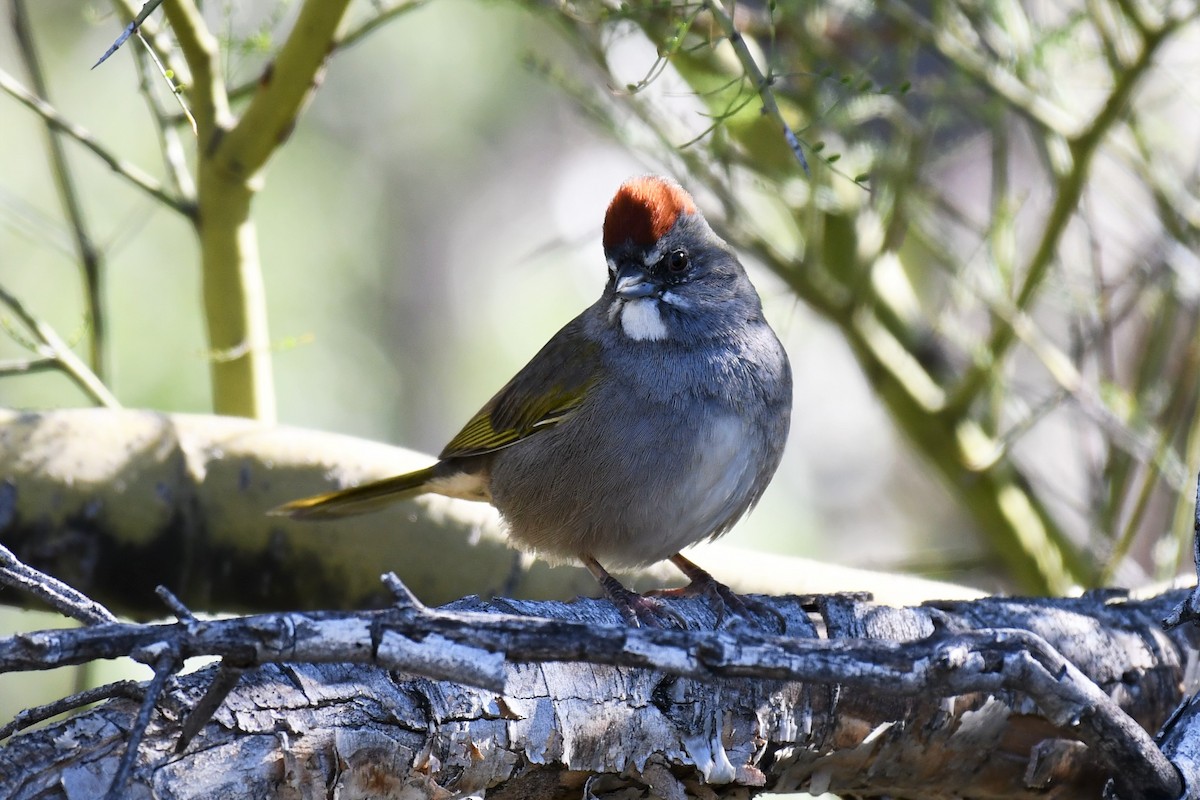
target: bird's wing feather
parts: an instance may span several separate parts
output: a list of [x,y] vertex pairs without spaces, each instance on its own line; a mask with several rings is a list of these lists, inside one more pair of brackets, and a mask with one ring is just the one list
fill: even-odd
[[583,335],[581,323],[577,318],[558,332],[516,376],[483,407],[446,446],[440,455],[442,459],[472,457],[500,450],[565,419],[582,404],[595,380],[599,364],[599,349],[595,342]]

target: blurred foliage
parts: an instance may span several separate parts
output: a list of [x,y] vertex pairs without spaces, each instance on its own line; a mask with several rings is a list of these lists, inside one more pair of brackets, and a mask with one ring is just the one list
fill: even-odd
[[[1195,385],[1200,261],[1196,260],[1198,119],[1191,82],[1198,35],[1195,4],[1148,0],[859,2],[594,2],[524,3],[520,20],[478,24],[451,3],[436,32],[371,50],[373,40],[419,24],[401,13],[421,4],[351,3],[330,57],[343,77],[318,92],[315,113],[327,142],[305,127],[270,144],[285,166],[273,179],[307,215],[244,191],[245,224],[265,226],[267,302],[287,326],[250,344],[255,353],[289,347],[322,312],[342,315],[333,348],[311,359],[303,381],[284,372],[284,417],[305,422],[318,388],[359,432],[383,433],[361,419],[391,415],[390,397],[419,404],[418,371],[483,374],[491,353],[422,360],[437,340],[455,337],[430,308],[450,308],[449,328],[467,326],[448,283],[438,290],[432,266],[395,278],[414,322],[390,322],[378,287],[387,235],[427,236],[437,209],[545,215],[546,191],[480,203],[483,153],[506,157],[490,125],[523,117],[546,172],[561,149],[596,150],[582,139],[548,144],[544,100],[509,89],[481,54],[501,49],[526,62],[609,136],[692,187],[724,236],[836,330],[883,409],[962,508],[1011,587],[1040,592],[1166,576],[1178,570],[1190,531],[1190,474],[1200,459]],[[308,3],[227,4],[202,8],[231,115],[197,114],[202,136],[244,117]],[[140,42],[131,39],[119,55],[135,64],[153,134],[128,106],[113,114],[101,147],[110,154],[161,152],[162,191],[192,227],[197,166],[206,156]],[[162,315],[144,302],[113,303],[111,340],[102,342],[106,290],[102,270],[82,271],[91,365],[112,383],[101,355],[158,365],[144,381],[204,388],[195,364],[213,364],[213,397],[220,396],[219,365],[242,358],[241,340],[210,342],[184,371],[121,321]],[[155,16],[142,31],[191,108],[200,90],[164,17]],[[27,372],[64,368],[87,386],[86,367],[62,357],[62,347],[21,331],[36,353],[3,362],[4,382],[28,381]],[[192,253],[157,225],[144,235],[126,219],[109,227],[207,273],[212,253],[201,235]],[[106,19],[98,37],[82,27],[45,35],[54,53],[70,52],[82,36],[93,61],[119,27]],[[34,288],[31,276],[0,272],[0,286],[19,302]],[[799,376],[798,400],[838,372],[824,367]],[[412,144],[421,139],[452,142],[432,167]],[[187,291],[176,283],[156,294],[166,308],[184,307]],[[436,237],[451,243],[485,233],[448,224]],[[300,268],[305,257],[328,263],[315,285]],[[803,143],[807,172],[788,145],[785,124]],[[378,323],[378,341],[360,341],[347,331]],[[282,302],[335,303],[289,316]],[[404,213],[374,216],[364,209],[394,205],[405,193]],[[120,388],[117,397],[143,403],[156,392]],[[925,566],[943,568],[959,554],[938,550]],[[374,167],[391,146],[404,166]],[[74,165],[85,194],[93,184],[79,158]],[[69,93],[87,95],[82,79],[60,81]],[[546,338],[514,325],[505,337]],[[336,373],[334,362],[356,362],[359,373]],[[435,264],[430,252],[415,251],[408,262]],[[21,82],[6,74],[2,88],[14,97]],[[36,248],[39,235],[23,216],[19,222]],[[24,213],[22,204],[6,201],[9,221]],[[221,290],[203,322],[232,296]],[[510,164],[505,180],[537,163]],[[114,167],[132,183],[133,167]]]
[[[715,3],[574,3],[547,9],[595,68],[600,78],[581,82],[549,68],[614,135],[634,147],[648,147],[717,197],[726,210],[723,232],[739,250],[753,254],[839,329],[896,424],[960,499],[1022,589],[1056,591],[1108,582],[1135,551],[1161,575],[1174,572],[1190,534],[1190,465],[1197,464],[1197,229],[1195,97],[1188,89],[1189,46],[1197,39],[1195,4],[1115,2],[778,2],[738,4],[732,14]],[[805,143],[812,174],[805,174],[786,146],[781,122],[760,110],[774,106]],[[731,30],[753,46],[756,64],[738,56]]]

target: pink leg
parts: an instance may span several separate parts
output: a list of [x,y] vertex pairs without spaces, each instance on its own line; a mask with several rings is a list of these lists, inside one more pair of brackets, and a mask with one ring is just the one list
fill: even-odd
[[[725,620],[727,610],[746,620],[754,621],[755,617],[747,601],[737,594],[732,589],[716,580],[713,576],[693,562],[680,554],[676,554],[669,559],[689,580],[689,585],[680,588],[655,591],[651,594],[658,596],[690,597],[700,595],[707,597],[715,610],[719,627]],[[750,602],[758,611],[779,618],[781,631],[786,629],[786,620],[774,608],[752,600]]]
[[602,567],[595,558],[586,555],[579,557],[581,561],[598,581],[606,596],[616,607],[628,625],[636,627],[663,627],[663,617],[668,618],[681,628],[686,628],[686,621],[676,613],[654,598],[641,595],[628,589]]

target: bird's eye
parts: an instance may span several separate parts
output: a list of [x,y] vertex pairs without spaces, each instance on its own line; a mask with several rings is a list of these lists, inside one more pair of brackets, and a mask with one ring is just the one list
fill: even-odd
[[673,274],[678,274],[684,272],[689,266],[690,262],[688,254],[685,250],[677,249],[668,254],[666,258],[666,265],[669,272]]

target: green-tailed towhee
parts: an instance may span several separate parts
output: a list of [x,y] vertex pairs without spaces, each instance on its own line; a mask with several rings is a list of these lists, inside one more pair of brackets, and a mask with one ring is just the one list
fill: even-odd
[[784,350],[764,318],[759,297],[734,253],[710,228],[687,192],[670,179],[649,175],[624,182],[607,209],[602,237],[609,277],[600,299],[560,330],[452,439],[431,467],[365,485],[294,501],[275,510],[277,514],[314,519],[356,514],[425,492],[490,502],[498,508],[515,543],[553,561],[578,560],[590,570],[629,623],[656,624],[660,603],[627,590],[602,567],[633,567],[669,558],[692,582],[678,593],[704,593],[741,614],[747,609],[738,597],[678,552],[693,543],[722,535],[759,499],[778,467],[789,427],[792,391],[790,366]]

